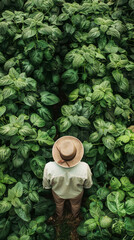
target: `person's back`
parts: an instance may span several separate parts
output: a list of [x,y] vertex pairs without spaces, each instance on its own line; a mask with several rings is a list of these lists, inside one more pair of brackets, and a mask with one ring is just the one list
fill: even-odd
[[65,136],[58,139],[55,143],[53,147],[52,152],[54,162],[50,162],[45,165],[43,177],[43,186],[46,190],[52,188],[52,192],[56,205],[56,212],[59,218],[62,217],[63,213],[64,203],[67,198],[71,202],[72,213],[74,217],[78,216],[81,204],[84,188],[89,188],[93,185],[92,178],[92,174],[89,166],[86,162],[81,162],[84,152],[83,146],[79,139],[71,136]]
[[67,199],[73,198],[79,195],[83,190],[83,188],[90,188],[92,185],[92,174],[90,169],[87,163],[83,162],[79,162],[76,166],[69,168],[63,168],[55,163],[56,162],[50,162],[48,163],[47,163],[44,171],[43,186],[43,187],[48,188],[52,188],[52,189],[58,196],[62,198]]

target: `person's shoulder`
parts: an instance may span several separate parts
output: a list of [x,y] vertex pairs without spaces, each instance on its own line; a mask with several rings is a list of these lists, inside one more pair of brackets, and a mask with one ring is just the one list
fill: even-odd
[[88,168],[89,166],[86,162],[82,162],[81,160],[80,164],[81,168],[82,166]]
[[53,161],[51,161],[45,164],[45,166],[46,168],[55,167],[55,162]]

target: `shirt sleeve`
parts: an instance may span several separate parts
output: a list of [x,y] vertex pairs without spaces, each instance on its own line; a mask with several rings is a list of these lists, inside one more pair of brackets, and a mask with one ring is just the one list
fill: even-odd
[[51,189],[50,181],[48,175],[47,167],[45,165],[43,176],[43,180],[42,185],[43,183],[43,188],[47,189]]
[[93,184],[92,177],[92,173],[90,168],[88,165],[87,172],[87,178],[84,183],[83,187],[86,188],[91,188],[91,187]]

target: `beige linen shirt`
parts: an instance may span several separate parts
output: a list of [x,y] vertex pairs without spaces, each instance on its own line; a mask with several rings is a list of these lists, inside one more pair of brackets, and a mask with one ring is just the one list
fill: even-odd
[[69,168],[64,168],[58,165],[58,164],[54,162],[50,162],[45,165],[43,177],[43,188],[48,189],[52,188],[53,191],[60,197],[64,199],[67,199],[74,198],[80,194],[83,190],[83,188],[90,188],[92,185],[93,184],[92,179],[92,174],[90,168],[88,164],[84,162],[79,162],[76,166]]

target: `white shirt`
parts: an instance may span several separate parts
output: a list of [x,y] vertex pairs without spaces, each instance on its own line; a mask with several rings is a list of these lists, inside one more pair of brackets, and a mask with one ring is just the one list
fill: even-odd
[[60,197],[64,199],[67,199],[74,198],[80,194],[83,190],[83,188],[90,188],[92,185],[93,184],[92,179],[92,174],[90,168],[88,164],[84,162],[79,162],[76,166],[69,168],[64,168],[60,166],[55,162],[50,162],[45,165],[43,177],[43,188],[48,189],[52,188],[53,191]]

